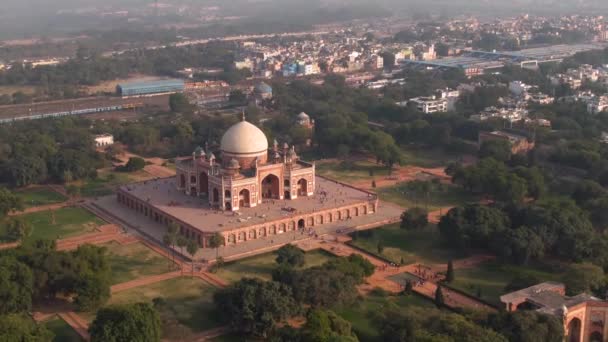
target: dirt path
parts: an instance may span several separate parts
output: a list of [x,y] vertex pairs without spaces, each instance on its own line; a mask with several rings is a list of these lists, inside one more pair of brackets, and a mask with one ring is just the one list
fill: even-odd
[[68,201],[60,203],[39,206],[27,208],[22,211],[14,211],[9,213],[8,215],[11,216],[17,216],[32,213],[51,210],[52,211],[67,207],[72,205],[72,203]]
[[123,283],[111,286],[111,293],[113,294],[131,289],[138,287],[152,284],[175,278],[181,277],[184,273],[180,270],[175,271],[153,276],[142,277]]
[[121,232],[120,228],[113,224],[109,224],[97,228],[98,231],[91,233],[77,236],[60,240],[57,240],[57,250],[61,251],[68,250],[72,250],[77,248],[81,245],[86,244],[90,244],[97,245],[107,243],[111,241],[119,241],[123,235]]

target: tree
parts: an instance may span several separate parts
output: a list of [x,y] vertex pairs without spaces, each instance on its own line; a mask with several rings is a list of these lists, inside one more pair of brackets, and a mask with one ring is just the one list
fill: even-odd
[[34,279],[31,269],[25,264],[10,256],[5,256],[0,258],[0,315],[10,313],[15,313],[24,312],[30,310],[32,302],[32,298],[34,291]]
[[137,157],[130,157],[126,165],[119,170],[123,170],[127,172],[133,172],[141,170],[146,166],[146,162],[143,158]]
[[10,211],[17,210],[23,210],[23,204],[21,198],[14,194],[4,187],[0,187],[0,218],[6,216]]
[[404,292],[407,296],[408,295],[412,294],[413,290],[413,283],[410,279],[406,280]]
[[447,265],[446,280],[447,282],[451,282],[455,280],[453,261],[451,260],[449,260]]
[[289,244],[283,246],[277,251],[277,255],[276,262],[280,265],[286,264],[292,267],[300,267],[304,266],[305,260],[304,252],[296,246]]
[[486,158],[490,157],[496,160],[504,162],[508,161],[511,157],[511,148],[508,141],[502,140],[489,140],[483,142],[480,147],[479,154],[479,158]]
[[172,258],[173,259],[169,261],[169,269],[174,263],[174,252],[173,248],[172,248],[175,243],[175,237],[173,234],[167,233],[163,236],[163,242],[166,247],[171,250]]
[[572,264],[563,276],[563,281],[566,286],[567,293],[570,295],[577,295],[584,292],[596,292],[606,285],[603,268],[589,263],[583,263],[581,264]]
[[357,342],[358,340],[355,335],[351,330],[351,324],[335,313],[333,311],[316,308],[309,311],[307,315],[306,323],[302,328],[303,341],[328,342],[332,341],[349,342]]
[[435,305],[439,308],[443,307],[445,305],[443,293],[441,285],[438,285],[436,289],[434,297],[434,301]]
[[428,225],[428,214],[426,210],[422,208],[418,207],[415,207],[408,209],[402,213],[401,218],[401,222],[400,227],[406,229],[416,230],[424,228]]
[[215,293],[214,302],[217,307],[222,308],[220,312],[221,317],[235,330],[242,333],[262,337],[266,337],[274,330],[277,325],[297,312],[298,308],[293,298],[291,289],[287,286],[276,282],[269,282],[256,279],[245,278],[231,286]]
[[442,238],[451,246],[464,249],[471,248],[487,248],[495,236],[507,229],[510,223],[508,217],[501,210],[494,208],[476,204],[472,204],[462,207],[457,207],[452,209],[445,215],[441,219],[438,226]]
[[169,100],[169,105],[172,112],[177,113],[181,113],[185,114],[193,112],[193,106],[189,102],[188,98],[182,93],[176,93],[170,95]]
[[[187,246],[188,242],[188,240],[181,234],[177,236],[176,243],[180,250],[183,255],[183,248]],[[183,273],[183,269],[182,267],[182,271]]]
[[502,256],[513,262],[520,264],[527,265],[529,261],[542,258],[545,252],[545,244],[540,236],[532,229],[525,226],[522,226],[515,229],[506,230],[500,237],[497,237],[495,242],[496,248]]
[[562,320],[556,316],[540,313],[535,311],[521,310],[520,311],[492,313],[488,315],[487,319],[481,323],[486,326],[503,335],[510,341],[533,342],[539,341],[554,342],[560,342],[564,340],[564,332]]
[[22,241],[26,238],[30,236],[32,232],[32,226],[27,222],[22,219],[16,218],[6,221],[6,232],[9,239],[13,241]]
[[66,187],[66,191],[69,196],[73,198],[76,198],[80,196],[81,194],[81,189],[79,186],[75,185],[70,185]]
[[199,247],[198,243],[194,240],[189,240],[186,247],[187,251],[191,256],[192,260],[192,277],[194,274],[194,255],[198,252],[199,248]]
[[89,329],[92,342],[159,342],[161,339],[161,326],[160,317],[157,311],[148,303],[137,303],[133,304],[106,307],[99,310]]
[[7,315],[0,315],[0,341],[12,341],[35,342],[45,342],[52,341],[54,337],[54,334],[46,328],[44,324],[38,324],[29,317],[23,314],[11,314]]
[[384,245],[382,241],[378,241],[377,244],[377,250],[378,254],[382,254],[384,250]]
[[211,248],[215,248],[216,250],[216,260],[218,257],[219,251],[219,247],[225,245],[225,240],[224,236],[220,233],[216,232],[209,238],[208,243],[209,247]]

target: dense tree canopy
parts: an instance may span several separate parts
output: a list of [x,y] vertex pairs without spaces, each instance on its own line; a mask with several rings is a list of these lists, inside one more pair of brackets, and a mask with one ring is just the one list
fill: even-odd
[[161,339],[161,328],[160,317],[158,313],[150,304],[144,303],[138,303],[126,305],[106,307],[99,310],[89,329],[92,342],[159,342]]
[[298,306],[293,298],[291,289],[286,285],[275,282],[268,282],[256,279],[245,278],[227,288],[216,292],[214,299],[216,306],[221,308],[220,313],[222,317],[232,328],[241,333],[264,337],[275,330],[277,324],[294,315],[298,311]]

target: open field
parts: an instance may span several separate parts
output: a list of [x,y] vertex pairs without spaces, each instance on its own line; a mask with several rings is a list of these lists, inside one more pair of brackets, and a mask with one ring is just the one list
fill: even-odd
[[26,208],[39,206],[60,203],[66,201],[67,199],[65,196],[45,187],[39,188],[34,188],[16,192],[17,196],[22,199],[23,203]]
[[48,239],[53,240],[58,239],[62,239],[75,236],[94,231],[97,226],[104,224],[104,222],[88,211],[79,207],[67,207],[52,211],[45,211],[26,214],[19,216],[24,220],[30,224],[32,228],[32,233],[29,239]]
[[380,338],[380,331],[373,323],[373,317],[375,313],[391,308],[398,310],[412,306],[425,307],[429,308],[434,307],[432,302],[419,296],[413,294],[408,296],[388,296],[374,295],[373,293],[360,300],[358,300],[352,305],[335,310],[337,314],[350,322],[353,330],[357,335],[360,341],[378,341]]
[[77,334],[75,330],[62,319],[56,316],[47,321],[41,323],[48,329],[54,333],[53,342],[84,342],[84,340]]
[[[399,224],[395,224],[368,231],[356,233],[356,235],[350,243],[355,246],[365,250],[372,254],[379,255],[400,264],[402,258],[405,265],[417,262],[426,263],[445,263],[451,259],[455,259],[462,256],[455,252],[445,248],[441,245],[439,232],[435,226],[430,226],[422,230],[412,231],[400,228]],[[379,242],[385,247],[383,251],[380,255],[377,247]]]
[[213,294],[217,290],[198,278],[181,277],[168,280],[162,282],[136,288],[114,294],[107,305],[146,302],[152,303],[155,298],[162,298],[157,306],[161,316],[163,336],[173,338],[171,339],[187,341],[192,334],[217,327],[219,323],[214,315]]
[[330,161],[324,161],[316,163],[316,171],[318,175],[324,176],[332,179],[339,180],[343,182],[350,183],[367,179],[371,179],[370,172],[377,177],[384,177],[389,175],[387,167],[382,165],[373,163],[365,160],[355,161],[341,161],[334,160]]
[[32,86],[14,86],[2,85],[4,86],[0,86],[0,96],[5,95],[11,95],[17,92],[21,92],[30,95],[36,93],[36,87]]
[[393,203],[405,208],[417,206],[427,209],[427,211],[434,211],[443,208],[447,208],[461,205],[466,203],[479,201],[478,197],[471,194],[460,187],[451,185],[444,184],[441,191],[432,191],[427,194],[417,194],[413,192],[407,191],[407,186],[403,184],[399,184],[393,187],[383,188],[377,190],[381,200]]
[[124,184],[141,181],[152,178],[152,177],[144,171],[139,171],[131,173],[113,171],[109,169],[105,169],[101,170],[98,170],[98,174],[96,179],[89,179],[82,181],[78,181],[71,183],[81,187],[81,195],[84,197],[97,197],[109,195],[113,193],[115,187]]
[[115,242],[103,245],[107,248],[108,260],[111,266],[112,272],[112,284],[117,284],[133,280],[142,276],[148,276],[161,274],[170,271],[170,261],[141,243],[133,243],[126,245],[121,245]]
[[502,264],[495,262],[486,262],[474,268],[459,269],[455,271],[455,280],[449,284],[450,286],[482,299],[488,302],[502,307],[499,297],[505,293],[505,286],[516,277],[521,276],[532,276],[536,278],[541,282],[546,281],[559,281],[562,275],[560,271],[553,270],[553,267],[545,265],[535,267],[533,266],[520,266],[516,265]]
[[[268,253],[228,263],[223,267],[218,270],[217,275],[222,278],[230,282],[235,282],[246,277],[253,277],[266,280],[270,280],[272,271],[277,265],[276,260],[276,253]],[[305,253],[305,264],[302,268],[306,268],[321,265],[334,257],[330,254],[321,250],[316,250]]]

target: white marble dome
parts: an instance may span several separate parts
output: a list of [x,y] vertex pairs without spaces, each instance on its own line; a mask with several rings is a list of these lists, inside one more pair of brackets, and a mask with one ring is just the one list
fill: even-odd
[[254,155],[263,153],[267,153],[268,147],[268,141],[263,131],[254,125],[246,121],[241,121],[228,129],[221,139],[220,148],[222,152],[232,155]]

